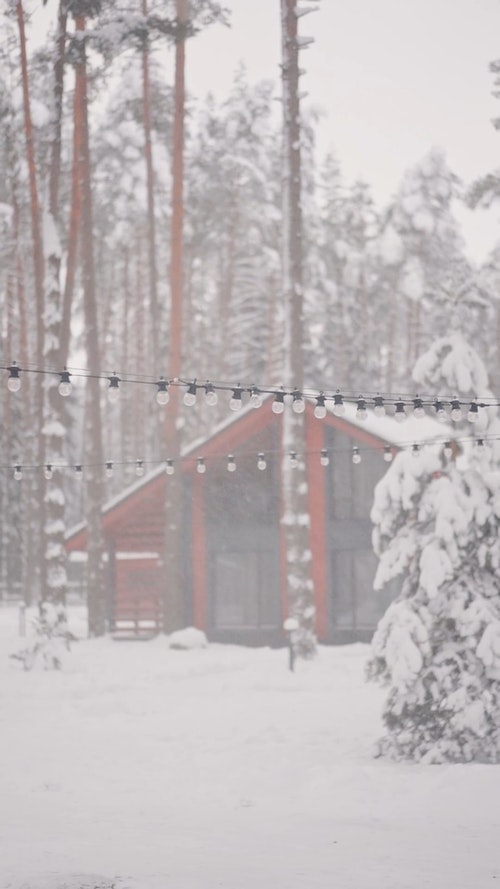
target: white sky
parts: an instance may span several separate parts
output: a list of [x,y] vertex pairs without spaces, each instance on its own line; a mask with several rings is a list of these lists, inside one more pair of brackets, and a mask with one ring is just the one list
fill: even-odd
[[[386,201],[396,189],[403,171],[414,164],[434,145],[445,149],[450,166],[466,183],[500,166],[500,134],[494,130],[490,119],[500,115],[500,103],[492,97],[493,78],[488,69],[489,62],[500,57],[500,0],[317,0],[317,4],[302,0],[302,5],[319,6],[319,10],[299,20],[300,34],[314,36],[316,42],[302,53],[302,62],[307,71],[302,82],[309,95],[306,99],[326,111],[320,127],[319,145],[323,151],[333,147],[348,181],[360,177],[371,183],[377,202]],[[213,27],[188,44],[188,88],[197,95],[203,95],[210,89],[220,96],[228,91],[238,62],[244,60],[251,80],[279,78],[280,37],[279,0],[224,0],[232,11],[232,29]],[[460,213],[471,255],[481,259],[500,236],[500,209],[490,212]]]
[[[443,147],[453,170],[468,184],[477,177],[500,167],[500,133],[494,130],[490,119],[500,115],[500,102],[492,97],[493,78],[488,69],[489,62],[500,57],[500,0],[316,0],[299,0],[303,6],[319,6],[319,10],[300,19],[300,35],[315,37],[315,43],[302,53],[302,63],[307,72],[302,81],[308,102],[324,110],[317,140],[321,151],[334,149],[348,183],[359,177],[370,183],[377,203],[385,202],[395,192],[404,170],[418,162],[433,145]],[[274,79],[279,93],[280,27],[279,0],[223,0],[232,11],[231,29],[213,26],[188,43],[187,84],[192,94],[202,97],[210,90],[221,97],[230,90],[237,64],[245,62],[250,80]],[[491,211],[459,212],[471,257],[481,260],[500,237],[500,207]],[[43,36],[31,32],[31,40]]]

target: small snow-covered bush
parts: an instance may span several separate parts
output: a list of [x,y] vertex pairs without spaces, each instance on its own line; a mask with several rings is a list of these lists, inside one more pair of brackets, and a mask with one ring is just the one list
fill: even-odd
[[11,654],[10,657],[21,662],[25,670],[31,670],[37,662],[41,661],[45,669],[60,669],[62,665],[65,651],[69,651],[71,642],[77,639],[69,630],[65,608],[62,604],[56,606],[49,602],[40,602],[37,615],[30,620],[33,632],[31,637],[24,648]]
[[168,643],[170,648],[180,650],[186,650],[204,648],[208,647],[208,641],[204,632],[194,627],[189,627],[173,632],[168,638]]

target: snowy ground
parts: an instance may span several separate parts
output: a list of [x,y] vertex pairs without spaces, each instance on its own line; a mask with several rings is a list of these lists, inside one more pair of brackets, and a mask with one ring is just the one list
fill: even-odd
[[373,759],[372,746],[380,731],[381,691],[363,682],[366,645],[321,649],[317,660],[288,673],[285,651],[213,645],[206,650],[169,651],[165,637],[148,642],[81,641],[75,645],[61,672],[24,671],[6,655],[19,647],[16,608],[0,608],[0,889],[297,889],[481,889],[500,885],[500,768],[487,765],[447,766],[412,766]]

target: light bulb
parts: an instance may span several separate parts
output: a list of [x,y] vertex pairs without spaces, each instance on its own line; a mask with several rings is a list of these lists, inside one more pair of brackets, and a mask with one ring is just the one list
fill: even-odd
[[258,469],[262,471],[266,469],[267,465],[266,458],[265,460],[265,456],[262,452],[258,454],[258,458],[257,465]]
[[320,455],[320,463],[323,467],[327,467],[328,466],[330,461],[328,453],[326,449],[322,449]]
[[447,459],[450,459],[453,455],[453,450],[452,445],[450,441],[446,441],[444,447],[444,454]]
[[194,382],[189,385],[187,390],[184,395],[183,401],[186,406],[192,406],[196,403],[197,387]]
[[420,454],[420,448],[418,444],[413,444],[412,449],[412,456],[414,457],[418,457]]
[[75,472],[76,478],[81,479],[83,478],[83,468],[81,464],[77,464],[76,466],[75,464]]
[[214,388],[213,384],[207,383],[205,386],[205,397],[207,405],[213,406],[217,404],[218,398],[217,393]]
[[451,412],[450,414],[452,421],[457,422],[461,420],[462,416],[462,411],[460,403],[458,400],[455,399],[451,401]]
[[291,451],[289,456],[291,468],[295,468],[294,469],[298,467],[298,461],[297,454],[293,451]]
[[380,396],[376,396],[374,400],[374,413],[377,417],[381,417],[385,416],[386,412],[383,398]]
[[236,465],[234,457],[232,454],[228,455],[227,470],[229,472],[234,472],[236,469]]
[[48,463],[45,467],[44,472],[44,476],[46,480],[48,480],[52,479],[53,475],[52,465]]
[[425,415],[425,411],[423,405],[422,398],[416,397],[413,401],[413,416],[418,419],[422,419]]
[[144,474],[144,468],[143,461],[141,460],[137,460],[136,463],[135,473],[137,477],[142,477]]
[[118,401],[120,392],[119,391],[119,377],[114,374],[109,377],[108,398],[111,403],[115,403]]
[[275,414],[279,414],[283,413],[284,409],[284,392],[277,392],[274,400],[272,406],[272,410]]
[[167,475],[173,475],[175,471],[175,468],[172,460],[167,458],[165,470]]
[[70,379],[70,373],[66,370],[60,373],[60,381],[58,386],[58,390],[61,396],[65,397],[69,396],[72,390],[72,385]]
[[384,453],[383,458],[385,462],[391,462],[393,458],[393,455],[392,450],[390,446],[385,446],[384,449]]
[[446,410],[443,402],[438,399],[434,402],[434,407],[438,421],[442,422],[446,422],[447,418]]
[[360,464],[362,459],[359,450],[358,446],[354,446],[352,450],[352,460],[353,464]]
[[22,469],[20,465],[19,464],[15,466],[14,473],[14,478],[17,482],[18,481],[22,480]]
[[472,423],[477,423],[479,416],[479,408],[477,402],[471,402],[467,416],[468,421]]
[[368,418],[368,413],[366,407],[366,402],[363,398],[359,398],[357,402],[356,417],[357,420],[364,421]]
[[160,378],[156,383],[157,387],[156,400],[159,405],[164,405],[168,403],[170,398],[168,388],[168,384],[164,378]]
[[204,460],[204,458],[198,458],[197,461],[197,472],[200,474],[204,474],[206,471],[206,466]]
[[105,474],[107,478],[111,478],[113,475],[113,463],[109,460],[106,464]]
[[232,395],[229,406],[231,410],[235,411],[239,411],[242,407],[242,389],[238,387],[233,389]]
[[327,412],[325,404],[325,395],[321,394],[317,396],[316,405],[314,409],[314,414],[316,418],[321,419],[325,417]]
[[7,387],[10,392],[16,392],[20,390],[21,384],[21,380],[19,374],[19,367],[14,363],[8,368],[9,374],[7,383]]
[[262,395],[259,389],[254,387],[251,391],[250,399],[250,403],[252,407],[256,409],[261,407],[263,402]]
[[300,414],[304,412],[305,408],[305,402],[300,391],[295,390],[292,395],[293,399],[292,404],[292,408],[295,413]]
[[334,395],[334,402],[333,411],[334,415],[339,417],[345,415],[345,407],[343,397],[339,392]]
[[395,412],[394,416],[395,420],[399,422],[403,422],[406,418],[406,414],[404,402],[398,401],[395,406]]

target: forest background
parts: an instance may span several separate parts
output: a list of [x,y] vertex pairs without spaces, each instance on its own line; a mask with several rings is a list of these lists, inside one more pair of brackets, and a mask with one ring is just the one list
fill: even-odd
[[[63,42],[48,28],[44,40],[29,40],[36,4],[8,3],[2,16],[0,186],[0,298],[2,302],[2,366],[54,370],[53,374],[22,373],[22,392],[1,391],[2,472],[0,476],[0,588],[4,596],[18,591],[30,602],[49,584],[53,590],[67,583],[60,570],[62,537],[66,528],[81,515],[84,495],[98,515],[102,501],[135,478],[136,459],[152,463],[163,459],[166,413],[147,392],[121,385],[121,399],[101,413],[106,394],[98,379],[72,377],[72,399],[61,399],[56,386],[63,366],[155,379],[168,373],[159,344],[169,341],[172,251],[172,161],[174,138],[174,58],[185,35],[178,30],[179,3],[162,4],[161,15],[143,6],[82,2],[58,8],[59,33],[65,15]],[[349,181],[333,152],[318,151],[321,97],[310,96],[302,115],[302,179],[305,385],[353,394],[373,392],[414,393],[412,367],[431,340],[452,330],[465,331],[485,359],[493,392],[500,389],[500,245],[475,260],[460,233],[461,207],[489,207],[500,194],[500,176],[491,171],[475,182],[461,182],[441,150],[433,147],[403,175],[392,199],[375,204],[368,181]],[[282,162],[278,80],[254,83],[240,66],[227,94],[187,100],[185,122],[182,372],[184,377],[280,385],[283,364],[282,219]],[[187,42],[188,54],[209,30],[231,20],[220,4],[201,0],[192,4],[193,34]],[[182,415],[185,438],[207,431],[228,412],[226,404]],[[58,461],[87,467],[85,487],[74,471],[60,473],[41,484],[42,467]],[[123,466],[105,481],[97,477],[108,459]],[[13,476],[16,464],[24,467],[22,486]],[[500,66],[492,61],[492,89]]]

